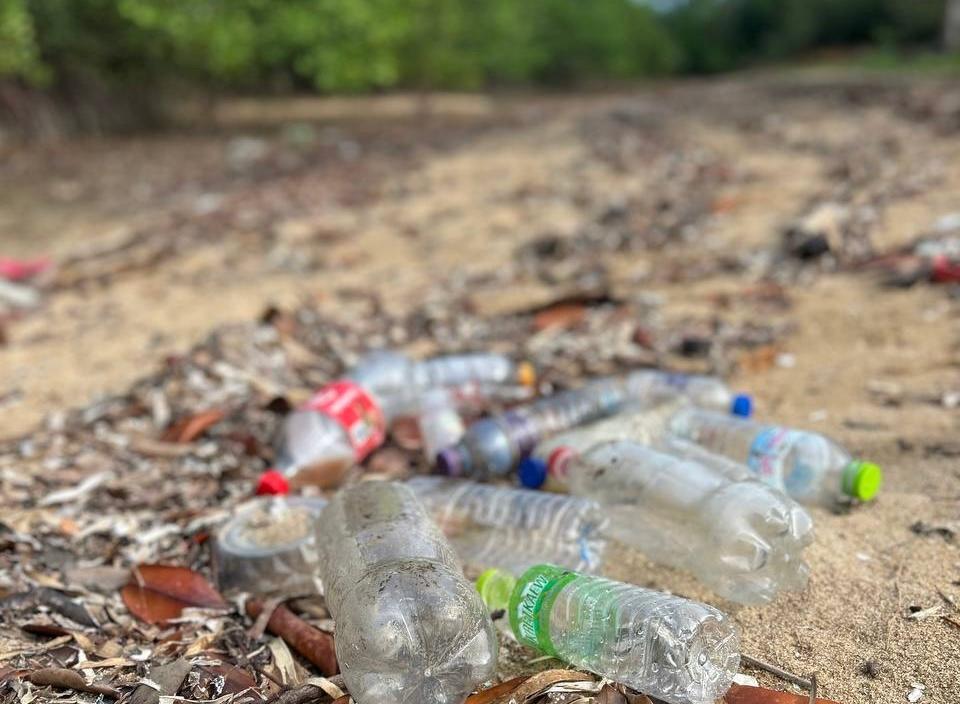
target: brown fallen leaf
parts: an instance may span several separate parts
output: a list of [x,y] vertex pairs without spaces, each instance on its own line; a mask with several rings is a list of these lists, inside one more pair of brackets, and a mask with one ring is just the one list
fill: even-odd
[[[319,669],[324,676],[332,676],[338,672],[338,667],[333,636],[313,627],[301,619],[285,606],[279,605],[273,612],[267,624],[267,630],[280,637]],[[253,618],[258,617],[264,608],[263,601],[252,599],[246,602],[246,612]]]
[[[755,687],[733,684],[723,699],[724,704],[810,704],[810,695],[800,695],[759,687]],[[834,701],[821,698],[816,698],[816,704],[839,704]]]
[[587,309],[585,305],[576,303],[560,303],[546,308],[537,313],[534,318],[534,327],[538,332],[549,328],[570,329],[582,323],[586,319]]
[[65,668],[43,668],[30,673],[24,678],[37,686],[50,686],[62,689],[69,689],[116,698],[120,697],[119,692],[108,686],[94,683],[89,685],[85,678],[77,671]]
[[219,409],[209,409],[180,419],[171,425],[161,436],[161,440],[169,442],[190,443],[194,441],[209,428],[224,419],[225,413]]
[[508,702],[515,702],[515,704],[522,704],[536,697],[550,687],[559,683],[570,682],[594,681],[594,676],[573,670],[557,669],[540,672],[530,677],[510,693],[503,694],[492,700],[491,704],[508,704]]
[[606,684],[601,690],[595,699],[596,704],[627,704],[627,700],[624,694],[610,684]]
[[488,704],[500,697],[511,693],[519,687],[527,678],[522,676],[501,683],[480,691],[473,694],[467,699],[465,704]]
[[203,671],[214,677],[223,677],[223,686],[221,691],[221,695],[232,694],[237,694],[257,687],[257,682],[248,672],[237,666],[220,664],[204,667]]
[[122,598],[129,611],[142,620],[151,624],[162,623],[180,616],[184,608],[191,606],[214,608],[225,608],[227,605],[217,590],[201,575],[185,567],[161,565],[143,565],[134,568],[131,580],[121,591]]
[[159,691],[148,685],[142,684],[134,690],[129,700],[129,704],[158,704],[161,695],[171,696],[176,694],[187,675],[193,667],[188,659],[180,659],[169,663],[151,668],[147,678],[161,687]]

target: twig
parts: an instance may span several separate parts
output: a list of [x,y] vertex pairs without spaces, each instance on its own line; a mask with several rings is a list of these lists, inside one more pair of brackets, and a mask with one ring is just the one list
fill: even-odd
[[808,691],[812,690],[813,684],[810,680],[805,679],[798,675],[789,672],[775,665],[763,661],[745,654],[741,654],[741,661],[748,666],[762,670],[779,677],[784,680],[792,683]]
[[809,704],[816,704],[818,691],[818,686],[817,682],[816,673],[812,673],[810,677],[810,695]]

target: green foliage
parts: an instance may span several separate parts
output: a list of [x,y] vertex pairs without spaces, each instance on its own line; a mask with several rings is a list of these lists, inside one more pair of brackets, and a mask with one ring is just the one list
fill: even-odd
[[39,61],[32,20],[23,0],[0,0],[0,76],[7,74],[16,74],[40,80],[45,76]]
[[507,84],[568,84],[590,80],[625,79],[682,71],[707,72],[726,70],[752,61],[779,59],[819,46],[871,42],[890,48],[913,42],[931,42],[938,36],[945,0],[690,0],[668,4],[672,9],[657,14],[640,0],[0,0],[0,77],[10,75],[38,83],[49,77],[58,86],[135,87],[143,95],[161,81],[178,80],[223,89],[306,88],[327,92],[366,91],[397,87],[470,89]]

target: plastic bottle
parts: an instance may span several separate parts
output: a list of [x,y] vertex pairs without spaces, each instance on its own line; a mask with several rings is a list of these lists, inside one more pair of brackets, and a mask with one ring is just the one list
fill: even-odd
[[594,381],[581,388],[562,392],[511,410],[501,415],[479,420],[471,425],[460,442],[441,451],[437,456],[437,470],[450,476],[484,479],[508,474],[523,457],[527,456],[540,440],[572,427],[616,412],[626,400],[626,390],[621,380],[606,378]]
[[586,499],[440,477],[415,477],[407,482],[450,540],[465,564],[475,568],[498,567],[519,575],[529,567],[548,559],[553,563],[591,574],[600,568],[606,545],[603,535],[607,522],[600,505]]
[[321,574],[326,590],[327,605],[337,624],[336,650],[343,677],[353,699],[359,704],[427,703],[431,704],[462,703],[476,687],[494,676],[497,663],[497,639],[485,606],[460,569],[453,549],[408,486],[391,482],[364,482],[340,491],[322,512],[318,522]]
[[436,388],[428,391],[424,394],[417,420],[423,443],[423,450],[428,461],[433,459],[441,449],[458,443],[465,431],[465,424],[461,415],[453,392],[446,388]]
[[705,464],[668,455],[632,441],[612,441],[597,445],[582,453],[573,452],[552,467],[556,480],[565,485],[571,494],[595,500],[603,507],[610,521],[607,534],[619,542],[638,549],[654,561],[691,572],[721,597],[747,604],[769,603],[782,590],[802,590],[810,573],[801,553],[813,540],[813,523],[806,511],[778,491],[755,480],[733,481]]
[[705,604],[595,576],[585,575],[547,564],[532,567],[518,579],[496,570],[483,574],[477,585],[491,609],[506,608],[513,634],[523,644],[672,704],[712,704],[726,693],[739,667],[738,635],[730,619],[720,611]]
[[727,405],[739,413],[749,415],[751,405],[750,396],[732,394],[723,383],[712,377],[661,372],[656,370],[642,370],[620,378],[605,378],[594,381],[579,389],[562,392],[508,412],[499,416],[480,420],[469,427],[460,443],[442,450],[437,456],[438,471],[453,476],[465,476],[483,479],[508,474],[543,440],[564,431],[619,412],[626,407],[649,409],[665,402],[681,400]]
[[749,417],[752,411],[752,397],[746,394],[737,394],[731,391],[721,379],[711,376],[679,373],[650,369],[630,373],[625,379],[630,397],[644,399],[648,405],[658,401],[666,401],[682,397],[701,407],[721,411],[725,411],[738,416]]
[[757,478],[786,492],[798,502],[828,506],[852,498],[865,501],[875,498],[882,482],[882,472],[876,464],[852,458],[848,452],[832,440],[817,433],[758,423],[698,409],[690,408],[678,411],[671,419],[669,428],[674,434],[734,460],[744,462]]
[[367,354],[345,378],[332,382],[321,389],[302,408],[288,415],[282,428],[276,467],[264,474],[258,486],[258,493],[272,493],[309,484],[325,489],[339,486],[350,467],[362,460],[384,442],[387,425],[398,416],[418,412],[424,394],[434,388],[515,383],[530,387],[536,377],[530,363],[516,364],[501,355],[483,354],[452,355],[416,362],[396,352],[383,351]]

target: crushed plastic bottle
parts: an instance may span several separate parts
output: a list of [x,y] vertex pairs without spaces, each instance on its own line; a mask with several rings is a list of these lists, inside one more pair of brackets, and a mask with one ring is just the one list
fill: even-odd
[[214,572],[220,590],[225,593],[243,592],[265,596],[283,596],[288,597],[322,593],[322,584],[318,576],[319,558],[317,547],[316,522],[327,501],[321,498],[265,496],[255,498],[239,507],[228,521],[218,532],[214,542],[213,555]]
[[882,483],[882,471],[876,464],[852,458],[848,452],[832,440],[818,433],[758,423],[698,409],[688,408],[676,412],[669,424],[670,431],[680,437],[696,443],[713,452],[744,463],[757,478],[787,493],[798,502],[828,506],[853,498],[867,502],[875,497]]
[[497,641],[491,620],[481,599],[462,573],[454,551],[409,487],[394,482],[364,482],[338,492],[322,512],[318,522],[321,576],[326,589],[327,604],[337,624],[336,650],[343,677],[353,699],[359,704],[391,704],[402,702],[433,704],[461,704],[476,687],[494,676],[497,663]]
[[720,596],[746,605],[771,602],[781,590],[803,590],[810,571],[803,559],[803,551],[813,540],[813,522],[805,510],[778,491],[755,480],[733,481],[704,463],[668,455],[636,442],[616,440],[599,444],[581,453],[572,451],[551,466],[555,480],[577,496],[593,499],[602,506],[609,518],[608,535],[619,542],[638,549],[655,562],[687,570]]
[[728,690],[739,667],[739,642],[735,627],[727,616],[709,605],[595,576],[583,575],[551,564],[533,566],[518,579],[496,570],[483,574],[477,585],[491,609],[506,608],[513,634],[523,644],[672,704],[713,704]]
[[498,416],[482,419],[471,425],[460,442],[441,451],[437,456],[437,471],[450,476],[483,479],[507,475],[543,439],[570,428],[614,413],[622,406],[626,398],[626,391],[621,379],[604,378],[592,382],[580,388],[555,394],[522,407],[518,407]]
[[752,412],[752,399],[750,395],[733,393],[723,381],[716,377],[704,375],[679,373],[651,369],[632,372],[625,379],[629,396],[636,399],[642,399],[647,407],[658,402],[684,398],[701,407],[719,411],[725,411],[738,416],[749,417]]
[[502,355],[484,354],[449,355],[416,362],[398,353],[384,351],[367,354],[346,377],[330,383],[317,392],[303,407],[287,416],[281,432],[277,465],[263,476],[258,487],[258,493],[270,493],[278,488],[282,491],[310,484],[325,489],[339,486],[350,468],[363,459],[383,443],[389,422],[402,415],[416,414],[425,393],[436,388],[477,385],[489,388],[501,383],[531,386],[536,378],[530,363],[516,364]]
[[600,568],[606,547],[605,533],[607,521],[599,505],[588,499],[438,477],[415,477],[407,482],[450,540],[465,564],[478,569],[498,567],[519,575],[528,568],[545,560],[583,572],[593,573]]

